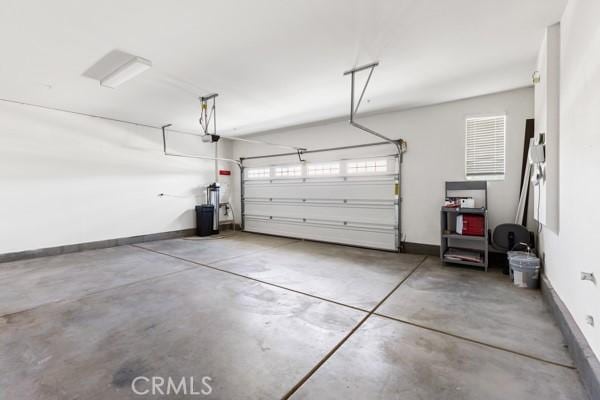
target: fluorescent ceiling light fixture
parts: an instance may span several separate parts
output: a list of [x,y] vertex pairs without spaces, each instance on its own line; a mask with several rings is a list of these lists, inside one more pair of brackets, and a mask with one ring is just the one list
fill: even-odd
[[151,61],[140,57],[135,57],[130,60],[116,69],[101,80],[100,84],[106,87],[115,88],[145,71],[151,67],[152,65]]

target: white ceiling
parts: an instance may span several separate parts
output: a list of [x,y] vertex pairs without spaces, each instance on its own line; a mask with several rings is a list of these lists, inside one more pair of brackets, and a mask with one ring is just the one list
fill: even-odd
[[[341,74],[354,66],[378,60],[382,63],[375,71],[361,111],[412,107],[479,95],[529,85],[544,27],[559,20],[567,0],[211,0],[84,0],[3,0],[0,16],[0,98],[16,100],[154,125],[173,124],[175,128],[198,131],[198,96],[218,91],[218,121],[220,134],[242,134],[343,116],[349,109],[349,79]],[[99,82],[82,75],[95,63],[112,50],[124,51],[152,60],[153,68],[116,89],[100,87]]]

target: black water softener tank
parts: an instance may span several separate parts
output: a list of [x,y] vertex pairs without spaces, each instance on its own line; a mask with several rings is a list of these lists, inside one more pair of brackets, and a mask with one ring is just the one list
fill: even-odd
[[206,204],[202,205],[195,206],[197,223],[196,232],[197,236],[210,236],[213,232],[213,226],[214,206],[211,204]]

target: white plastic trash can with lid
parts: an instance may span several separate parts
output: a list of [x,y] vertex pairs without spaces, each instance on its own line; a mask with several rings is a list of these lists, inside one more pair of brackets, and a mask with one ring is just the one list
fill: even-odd
[[512,254],[509,258],[509,264],[513,283],[517,286],[523,288],[535,289],[539,287],[540,259],[534,255],[520,252],[520,254]]

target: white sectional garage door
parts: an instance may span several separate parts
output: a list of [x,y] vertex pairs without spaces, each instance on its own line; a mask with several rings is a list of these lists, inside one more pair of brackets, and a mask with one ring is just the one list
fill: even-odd
[[243,204],[244,230],[254,232],[391,250],[398,250],[398,159],[394,157],[360,160],[348,160],[313,163],[304,163],[243,169]]

